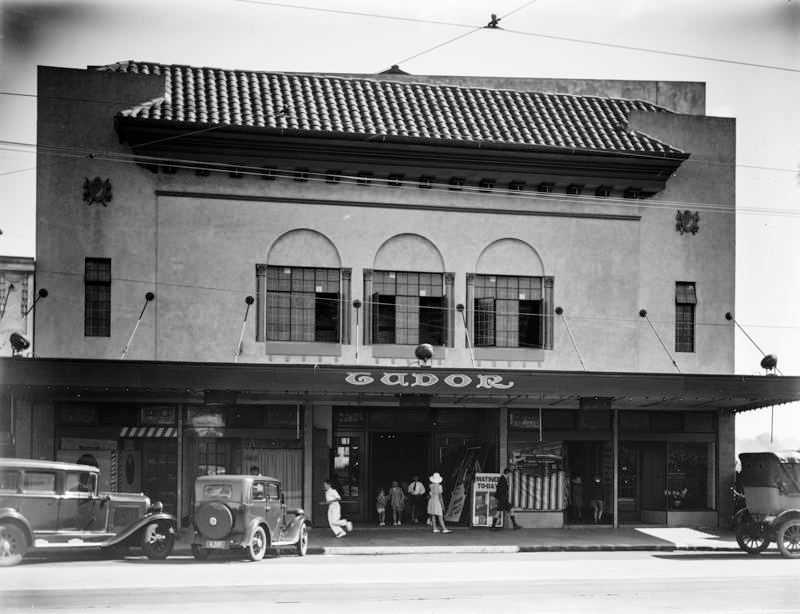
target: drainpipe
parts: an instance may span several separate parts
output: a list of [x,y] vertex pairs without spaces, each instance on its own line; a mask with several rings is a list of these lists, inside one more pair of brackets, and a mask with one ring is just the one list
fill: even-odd
[[612,418],[612,435],[613,457],[612,500],[613,527],[618,529],[619,523],[619,432],[619,410],[614,408]]

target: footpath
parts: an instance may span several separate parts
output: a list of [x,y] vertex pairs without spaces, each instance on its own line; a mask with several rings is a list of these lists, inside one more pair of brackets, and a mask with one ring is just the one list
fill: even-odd
[[[621,528],[582,526],[559,529],[503,529],[494,531],[487,528],[474,528],[451,526],[449,534],[435,533],[425,525],[405,525],[398,527],[356,526],[354,531],[342,538],[335,538],[327,527],[310,529],[308,554],[345,555],[480,553],[570,552],[606,551],[740,551],[733,532],[713,529],[650,527],[627,527]],[[176,554],[189,550],[191,532],[185,530],[175,547]]]

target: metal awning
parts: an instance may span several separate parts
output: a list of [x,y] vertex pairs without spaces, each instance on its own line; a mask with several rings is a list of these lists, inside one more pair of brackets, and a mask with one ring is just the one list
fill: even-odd
[[607,408],[626,410],[727,410],[736,412],[800,401],[800,377],[695,374],[478,369],[454,369],[349,365],[210,363],[32,358],[0,358],[0,392],[5,395],[56,400],[133,401],[143,402],[249,404],[286,401],[321,400],[354,404],[395,404],[412,395],[433,405],[475,406],[502,405],[509,407],[537,407],[558,409]]

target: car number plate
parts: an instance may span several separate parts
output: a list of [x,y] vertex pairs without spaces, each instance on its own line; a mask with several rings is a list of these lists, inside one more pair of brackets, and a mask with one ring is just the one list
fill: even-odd
[[206,540],[205,543],[205,548],[210,549],[228,549],[228,542],[224,540]]

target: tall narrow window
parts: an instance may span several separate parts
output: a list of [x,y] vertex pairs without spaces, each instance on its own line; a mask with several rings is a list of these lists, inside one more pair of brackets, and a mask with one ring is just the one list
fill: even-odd
[[676,341],[675,352],[695,352],[695,311],[697,302],[695,284],[694,282],[676,282],[676,294],[675,339]]
[[110,337],[111,305],[111,260],[104,258],[85,258],[85,337]]
[[474,279],[474,311],[475,347],[501,347],[546,348],[547,321],[543,296],[543,280],[539,277],[527,277],[476,275]]
[[257,269],[258,319],[257,340],[278,341],[325,342],[335,343],[340,341],[340,269],[268,266],[259,265]]
[[412,344],[429,343],[433,345],[445,345],[445,313],[444,276],[440,273],[428,273],[381,271],[375,271],[373,279],[372,310],[372,344]]

